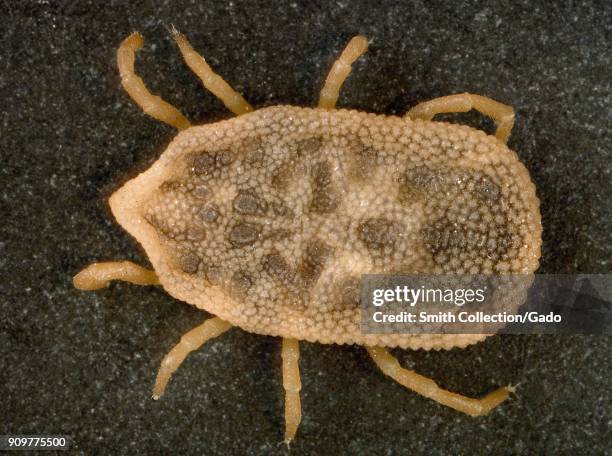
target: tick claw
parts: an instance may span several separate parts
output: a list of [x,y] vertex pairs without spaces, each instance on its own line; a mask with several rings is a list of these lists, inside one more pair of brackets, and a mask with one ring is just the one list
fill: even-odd
[[505,388],[511,393],[516,394],[516,390],[519,385],[519,383],[514,384],[516,385],[509,385]]
[[284,444],[285,446],[286,444],[287,449],[290,449],[290,445],[293,443],[293,439],[285,439],[279,442],[278,441],[277,447],[278,447]]

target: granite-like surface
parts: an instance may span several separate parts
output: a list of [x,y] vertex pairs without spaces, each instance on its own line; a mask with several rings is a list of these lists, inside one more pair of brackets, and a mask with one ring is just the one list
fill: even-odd
[[[610,95],[609,2],[429,2],[231,2],[197,1],[186,2],[8,1],[0,2],[0,98],[1,102],[0,165],[0,433],[60,433],[73,435],[76,450],[84,454],[271,454],[288,452],[282,444],[283,417],[278,340],[234,330],[192,355],[180,369],[160,402],[151,401],[150,392],[160,360],[185,331],[200,323],[207,315],[166,295],[163,290],[119,284],[95,293],[78,292],[71,287],[71,275],[93,260],[130,259],[147,264],[141,248],[113,222],[105,200],[122,182],[154,161],[176,132],[142,114],[120,88],[115,61],[116,46],[130,31],[139,30],[147,39],[136,66],[151,89],[182,109],[194,122],[209,122],[231,116],[185,67],[166,29],[173,23],[255,107],[284,103],[313,106],[329,65],[350,37],[361,32],[373,40],[367,56],[358,62],[340,97],[340,106],[398,115],[419,101],[464,90],[484,94],[517,107],[517,122],[510,142],[532,174],[542,201],[544,242],[541,272],[610,272]],[[469,349],[435,353],[397,351],[404,364],[436,379],[443,387],[478,396],[503,383],[519,383],[518,395],[488,416],[472,420],[403,389],[379,373],[362,348],[302,344],[303,404],[304,418],[291,454],[602,454],[610,451],[610,336],[498,336]],[[490,129],[493,125],[473,113],[447,117]]]

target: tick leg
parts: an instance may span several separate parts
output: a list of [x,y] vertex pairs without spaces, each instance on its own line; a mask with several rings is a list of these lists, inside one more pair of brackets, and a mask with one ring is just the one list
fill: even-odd
[[200,348],[205,342],[220,335],[232,327],[231,324],[217,317],[210,319],[183,335],[179,343],[173,347],[169,353],[163,359],[157,376],[153,392],[153,399],[156,400],[162,395],[171,376],[183,362],[189,353]]
[[121,78],[122,85],[131,98],[142,108],[144,112],[154,118],[172,126],[180,130],[188,128],[191,124],[178,109],[163,100],[158,96],[151,94],[146,87],[142,79],[135,73],[134,64],[136,51],[143,47],[143,38],[138,32],[134,32],[122,42],[117,52],[117,62]]
[[511,387],[502,387],[490,393],[481,399],[475,399],[460,395],[440,388],[433,380],[401,367],[397,359],[390,354],[385,348],[379,347],[366,347],[369,353],[382,372],[389,376],[402,385],[416,392],[441,404],[474,417],[484,415],[488,413],[494,408],[508,398],[510,392],[515,390]]
[[159,281],[155,272],[128,261],[122,262],[115,262],[95,263],[91,264],[74,276],[73,281],[75,288],[83,290],[94,290],[107,287],[112,280],[119,280],[141,285],[159,285]]
[[318,107],[326,109],[331,109],[335,108],[341,86],[349,75],[351,71],[353,63],[362,55],[367,51],[368,45],[367,37],[362,36],[355,36],[350,41],[338,59],[334,63],[327,77],[323,88],[320,93],[319,102]]
[[253,110],[252,106],[221,77],[213,71],[202,56],[196,52],[184,36],[175,29],[172,32],[175,40],[178,45],[182,55],[189,68],[197,75],[202,82],[205,88],[211,92],[222,101],[224,105],[236,115],[240,115],[249,112]]
[[409,110],[405,117],[412,119],[417,119],[430,120],[436,115],[441,113],[464,112],[474,109],[490,117],[496,122],[497,126],[495,136],[506,144],[510,135],[514,122],[514,109],[510,106],[501,103],[486,97],[481,96],[468,93],[463,93],[438,98],[425,102],[421,103]]
[[285,392],[285,443],[290,443],[294,438],[301,420],[301,404],[300,397],[301,383],[299,367],[299,342],[295,339],[283,338],[282,343],[282,351],[281,355],[282,359],[283,385]]

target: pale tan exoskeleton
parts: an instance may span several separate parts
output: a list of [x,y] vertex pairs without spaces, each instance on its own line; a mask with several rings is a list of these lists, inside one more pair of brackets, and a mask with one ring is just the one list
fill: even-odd
[[[145,113],[181,130],[158,160],[145,172],[128,182],[108,200],[116,220],[143,245],[155,271],[127,262],[92,264],[74,277],[74,286],[87,291],[107,286],[112,279],[143,285],[160,285],[173,296],[216,315],[183,336],[162,361],[153,392],[155,400],[162,395],[170,377],[190,352],[236,325],[250,332],[282,337],[283,384],[285,389],[285,441],[293,440],[301,419],[299,359],[299,341],[363,345],[383,372],[406,387],[451,408],[473,416],[486,414],[506,399],[513,388],[505,386],[477,400],[441,389],[434,381],[401,367],[386,348],[443,349],[468,346],[487,337],[479,334],[361,334],[357,290],[362,273],[532,273],[538,268],[541,240],[539,202],[527,170],[506,145],[514,120],[514,109],[490,99],[466,93],[435,99],[412,108],[403,118],[334,109],[339,92],[356,59],[366,51],[369,42],[361,35],[352,39],[333,66],[322,88],[317,109],[277,106],[255,110],[197,55],[184,36],[175,31],[173,35],[187,64],[210,90],[238,117],[208,125],[192,126],[180,111],[149,92],[134,70],[135,52],[143,45],[143,38],[135,32],[120,45],[117,59],[123,87]],[[476,109],[497,121],[497,131],[492,137],[469,127],[432,121],[435,114]]]

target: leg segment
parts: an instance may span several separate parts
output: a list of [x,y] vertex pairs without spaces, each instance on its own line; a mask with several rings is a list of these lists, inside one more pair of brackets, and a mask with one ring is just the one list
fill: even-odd
[[180,130],[188,128],[191,124],[175,107],[149,92],[141,78],[136,75],[134,68],[135,54],[143,45],[143,38],[139,33],[134,32],[122,42],[117,52],[117,62],[121,78],[122,85],[133,100],[142,108],[144,112],[152,117],[176,128]]
[[294,438],[301,420],[301,403],[300,398],[301,382],[299,368],[299,341],[295,339],[282,338],[282,360],[283,384],[285,391],[285,443],[291,442]]
[[475,399],[460,395],[440,388],[433,380],[401,367],[397,359],[390,354],[385,348],[379,347],[366,347],[369,353],[382,372],[389,376],[402,385],[416,392],[441,404],[474,417],[484,415],[488,413],[494,408],[508,398],[510,392],[515,390],[511,387],[502,387],[490,393],[482,399]]
[[147,269],[128,261],[120,262],[93,263],[74,276],[73,283],[75,288],[83,290],[94,290],[107,287],[112,280],[119,280],[129,282],[140,285],[159,285],[159,281],[155,272]]
[[362,55],[366,52],[368,45],[367,37],[362,36],[354,36],[346,47],[339,58],[334,63],[326,79],[324,87],[321,89],[318,107],[326,109],[334,109],[339,95],[340,88],[350,73],[352,64]]
[[466,93],[436,98],[426,102],[421,103],[409,110],[405,117],[412,119],[416,119],[431,120],[436,114],[456,112],[467,112],[473,108],[490,117],[496,122],[497,126],[495,136],[506,144],[510,135],[514,122],[514,109],[510,106],[498,102],[489,98],[477,95]]
[[237,115],[240,115],[254,110],[249,103],[225,81],[222,77],[215,73],[202,56],[196,52],[186,38],[175,29],[172,32],[185,61],[190,68],[200,79],[205,87],[222,101],[227,108]]
[[232,327],[231,324],[217,317],[215,317],[206,321],[201,325],[184,334],[181,339],[163,359],[157,376],[153,392],[153,399],[156,400],[162,395],[171,376],[175,372],[185,359],[189,353],[200,348],[205,342],[220,335]]

